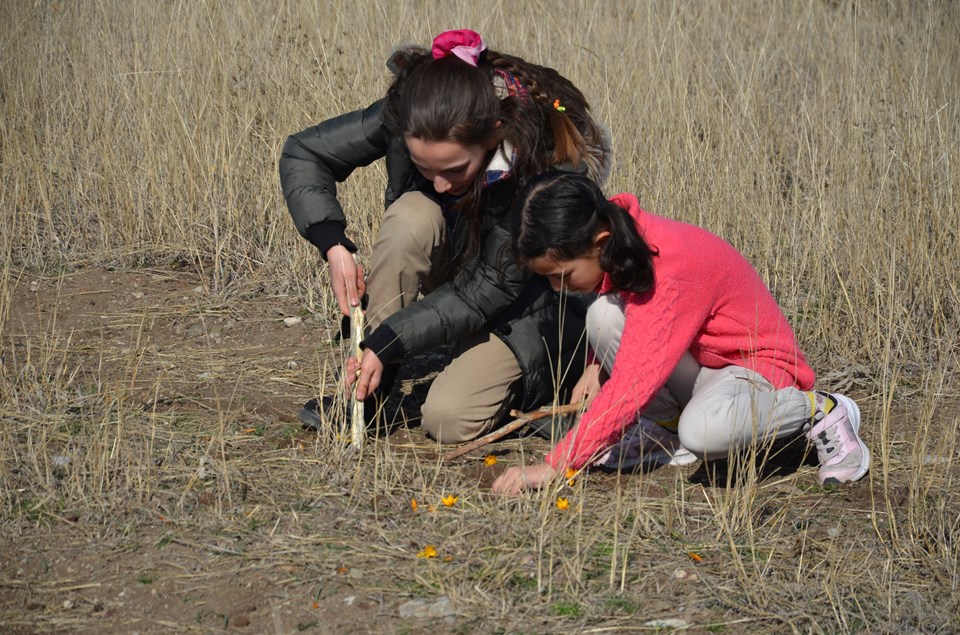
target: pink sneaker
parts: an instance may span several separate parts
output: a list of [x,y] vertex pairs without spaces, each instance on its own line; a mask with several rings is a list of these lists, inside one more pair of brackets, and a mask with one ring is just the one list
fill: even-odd
[[593,465],[609,469],[630,470],[639,465],[650,466],[666,465],[685,466],[697,461],[697,457],[681,445],[678,435],[666,429],[647,417],[641,416],[638,422],[629,428],[619,442],[597,460]]
[[841,394],[818,393],[823,397],[834,402],[832,409],[810,428],[806,433],[807,438],[816,448],[820,465],[819,472],[819,481],[824,484],[830,483],[853,482],[863,477],[868,471],[871,459],[870,452],[858,434],[860,423],[860,411],[855,401]]

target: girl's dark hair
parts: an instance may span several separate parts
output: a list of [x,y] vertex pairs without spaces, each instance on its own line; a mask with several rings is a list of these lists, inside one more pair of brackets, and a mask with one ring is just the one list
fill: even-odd
[[[387,92],[384,119],[387,127],[394,135],[414,137],[426,141],[454,141],[467,145],[495,145],[505,140],[513,144],[516,156],[511,170],[521,185],[534,176],[557,165],[568,164],[575,169],[584,169],[600,182],[605,176],[608,143],[603,132],[589,114],[589,105],[581,92],[569,81],[553,69],[526,62],[520,58],[488,50],[482,53],[476,68],[452,55],[434,60],[428,50],[412,49],[395,54],[391,61],[397,76]],[[497,69],[513,75],[523,84],[530,98],[513,95],[499,96],[493,84]],[[482,172],[458,204],[459,209],[475,222],[479,211],[479,198],[484,179]],[[555,99],[565,111],[554,108]]]
[[599,258],[601,267],[610,277],[615,289],[636,292],[646,291],[653,285],[653,251],[639,232],[633,219],[626,210],[606,199],[598,186],[588,178],[575,173],[551,171],[530,180],[515,202],[513,242],[514,253],[523,262],[546,256],[558,260],[572,260],[588,254],[594,247],[596,236],[603,231],[610,231],[610,236],[603,244]]

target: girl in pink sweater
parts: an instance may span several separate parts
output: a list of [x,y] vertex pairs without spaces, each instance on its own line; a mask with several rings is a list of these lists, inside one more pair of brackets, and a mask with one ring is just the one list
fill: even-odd
[[622,194],[606,200],[597,185],[574,173],[552,172],[531,181],[519,199],[514,240],[515,253],[533,271],[548,278],[556,290],[601,293],[587,315],[587,336],[594,357],[573,393],[574,401],[585,400],[589,406],[576,426],[551,449],[544,463],[510,468],[492,485],[496,493],[509,494],[540,487],[568,469],[578,470],[592,464],[623,467],[629,464],[725,458],[749,445],[791,436],[803,431],[818,451],[821,482],[856,481],[868,471],[871,455],[858,434],[860,415],[856,402],[842,395],[813,391],[814,374],[797,345],[795,335],[769,290],[751,264],[727,242],[703,229],[642,211],[634,195]]

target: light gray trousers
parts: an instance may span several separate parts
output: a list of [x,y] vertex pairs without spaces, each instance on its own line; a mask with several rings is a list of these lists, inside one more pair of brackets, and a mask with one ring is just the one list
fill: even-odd
[[[677,430],[682,445],[700,458],[719,459],[746,448],[797,434],[811,419],[813,406],[807,392],[791,387],[778,390],[761,375],[749,369],[733,365],[718,369],[701,368],[688,351],[683,357],[667,382],[643,414],[667,428]],[[601,295],[590,307],[587,314],[587,340],[608,375],[611,371],[625,325],[624,303],[619,293]]]

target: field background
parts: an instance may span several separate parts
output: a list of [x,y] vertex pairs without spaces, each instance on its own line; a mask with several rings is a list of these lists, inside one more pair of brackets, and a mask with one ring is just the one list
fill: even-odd
[[[960,281],[960,2],[758,2],[345,2],[3,1],[0,10],[0,626],[3,632],[668,632],[958,632],[960,623],[960,488],[958,482]],[[497,500],[484,493],[495,473],[547,449],[533,439],[511,439],[447,466],[415,426],[372,443],[358,457],[329,435],[304,434],[293,417],[299,402],[332,388],[340,353],[330,340],[338,321],[322,262],[292,228],[275,170],[284,137],[333,115],[367,105],[383,94],[390,80],[383,61],[397,42],[427,44],[439,30],[462,27],[481,31],[490,46],[557,69],[580,86],[614,138],[616,163],[607,191],[633,191],[646,209],[707,227],[731,241],[757,266],[790,318],[823,388],[845,390],[860,402],[874,467],[864,481],[845,487],[820,488],[812,465],[786,470],[762,457],[716,474],[698,466],[625,476],[593,473],[518,500]],[[339,190],[364,258],[376,234],[385,179],[380,163],[358,171]],[[460,495],[452,508],[439,503],[448,494]],[[417,558],[429,544],[438,557]]]

